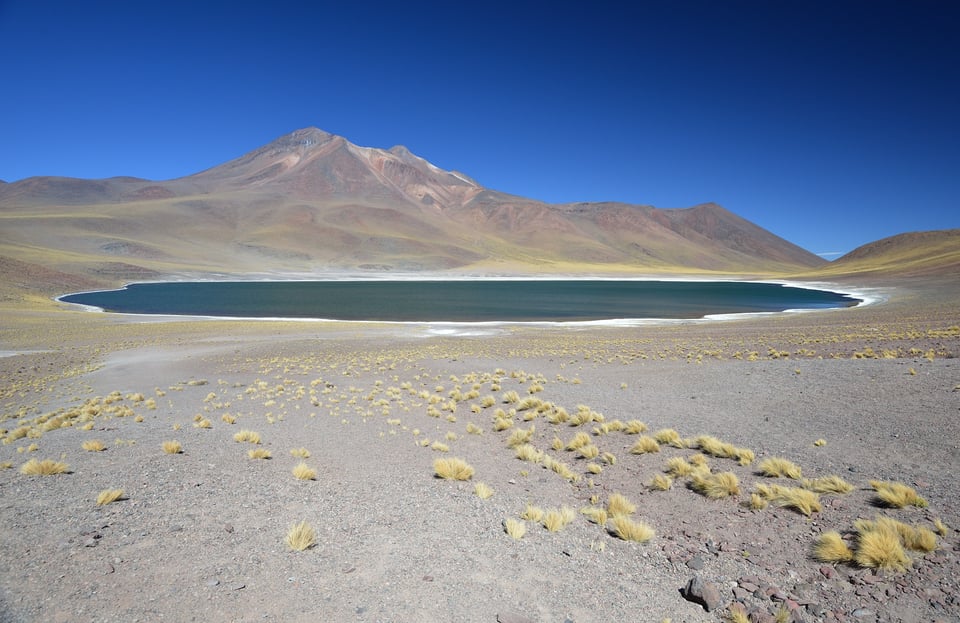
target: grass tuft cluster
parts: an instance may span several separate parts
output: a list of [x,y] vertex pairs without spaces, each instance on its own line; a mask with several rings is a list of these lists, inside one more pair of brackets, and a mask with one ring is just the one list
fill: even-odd
[[442,479],[449,480],[465,481],[471,479],[474,474],[474,468],[462,459],[450,457],[452,458],[439,458],[434,461],[433,465],[434,471],[436,476]]

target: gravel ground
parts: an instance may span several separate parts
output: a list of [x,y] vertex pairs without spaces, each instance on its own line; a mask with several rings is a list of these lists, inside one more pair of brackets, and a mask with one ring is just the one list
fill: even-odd
[[[719,621],[741,606],[755,621],[771,621],[781,608],[794,621],[954,621],[960,611],[960,390],[960,332],[951,299],[942,296],[918,313],[911,297],[866,309],[740,321],[626,329],[536,330],[501,327],[443,336],[430,327],[326,326],[277,323],[127,323],[84,314],[38,322],[33,338],[5,333],[4,350],[23,352],[0,358],[5,439],[0,448],[0,504],[0,621],[544,621]],[[910,552],[910,568],[898,572],[816,561],[810,551],[821,534],[834,529],[851,539],[855,520],[879,516],[933,529],[938,518],[946,527],[933,552]],[[670,427],[687,441],[705,433],[756,453],[752,464],[708,456],[711,471],[734,473],[740,493],[723,499],[706,499],[678,477],[667,492],[647,487],[671,457],[691,458],[699,450],[662,445],[657,453],[631,454],[638,436],[617,428],[632,419],[644,422],[648,434]],[[855,486],[847,495],[821,495],[822,509],[808,516],[786,508],[749,509],[757,484],[798,484],[762,477],[756,466],[768,457],[786,457],[800,466],[806,479],[836,474]],[[586,518],[579,509],[604,506],[615,492],[626,496],[657,534],[645,543],[624,541]],[[504,520],[519,519],[527,505],[576,511],[572,523],[553,533],[531,519],[519,541],[505,534]],[[887,508],[878,505],[870,480],[905,482],[927,500],[928,507]],[[535,448],[570,468],[571,478],[517,457],[507,441],[522,428]],[[462,458],[476,470],[468,482],[435,478],[435,458]],[[521,407],[505,401],[512,390],[542,406],[513,413],[511,429],[494,431],[495,411]],[[291,552],[284,542],[289,526],[304,520],[315,528],[315,546]],[[68,474],[25,476],[19,468],[31,458],[64,461]],[[553,446],[555,438],[566,444],[583,431],[601,454],[592,460]],[[579,426],[548,421],[557,406],[574,415],[583,404],[596,418]],[[296,480],[290,470],[302,461],[317,471],[315,480]],[[121,500],[98,507],[98,492],[123,488]],[[241,429],[260,433],[260,445],[233,440]],[[166,439],[182,443],[181,455],[160,450]],[[477,481],[493,488],[488,500],[474,494]],[[85,451],[81,443],[102,440],[105,451]],[[270,450],[270,459],[249,459],[252,449]],[[290,455],[297,447],[310,451],[306,460]],[[21,426],[31,433],[13,440]]]

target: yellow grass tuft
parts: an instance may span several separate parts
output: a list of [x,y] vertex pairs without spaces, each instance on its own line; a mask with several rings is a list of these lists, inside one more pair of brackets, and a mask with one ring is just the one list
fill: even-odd
[[607,512],[612,517],[624,516],[632,514],[636,512],[636,505],[631,502],[627,497],[619,493],[614,493],[609,496],[607,504]]
[[607,523],[608,517],[608,513],[605,509],[592,506],[587,507],[580,508],[580,513],[587,517],[588,520],[598,525],[603,526]]
[[614,465],[616,462],[616,457],[613,453],[609,452],[602,452],[600,457],[606,464],[610,465]]
[[310,467],[306,463],[302,462],[292,469],[292,473],[297,480],[315,480],[317,476],[317,471]]
[[493,496],[494,490],[489,486],[482,482],[478,482],[475,484],[474,491],[475,495],[482,499],[488,499]]
[[586,465],[586,471],[592,474],[597,475],[602,473],[603,469],[602,464],[591,462]]
[[768,477],[776,478],[783,477],[797,480],[802,479],[801,468],[787,459],[778,457],[770,457],[760,462],[758,469],[761,474]]
[[673,429],[666,428],[658,430],[654,433],[653,438],[659,443],[665,445],[670,445],[677,448],[684,448],[685,444],[677,431]]
[[291,449],[290,453],[293,457],[297,458],[306,459],[311,456],[310,452],[305,448],[299,448]]
[[84,441],[81,445],[82,449],[86,451],[93,452],[97,452],[104,451],[107,447],[102,441],[94,439],[96,440],[92,440]]
[[524,510],[520,515],[521,519],[536,522],[538,523],[542,521],[544,514],[543,508],[528,503]]
[[902,483],[891,481],[883,481],[873,480],[869,483],[875,490],[878,501],[882,504],[894,508],[902,508],[909,505],[920,507],[928,507],[927,501],[923,498],[912,488]]
[[824,439],[820,438],[813,442],[813,445],[817,447],[821,447],[827,445],[827,441]]
[[779,506],[794,509],[808,517],[813,512],[822,510],[818,494],[813,491],[796,487],[786,487],[775,485],[768,486],[758,485],[757,492],[770,502]]
[[738,602],[733,602],[728,608],[726,615],[726,621],[729,623],[751,623],[750,619],[742,605]]
[[234,434],[233,439],[237,442],[241,443],[246,442],[254,444],[261,444],[261,438],[260,434],[254,431],[246,430],[241,430]]
[[646,424],[639,420],[634,419],[627,422],[623,430],[624,434],[639,434],[647,431],[648,428]]
[[540,463],[544,457],[544,453],[532,445],[527,443],[515,447],[515,457],[521,460],[536,463]]
[[123,498],[124,492],[122,489],[108,489],[100,492],[96,500],[96,505],[101,506],[106,505],[119,500]]
[[573,451],[591,444],[591,438],[589,434],[581,431],[576,434],[566,446],[566,450]]
[[161,447],[164,453],[169,454],[179,454],[183,452],[182,446],[180,442],[175,440],[169,440],[163,442]]
[[821,562],[832,563],[849,562],[854,559],[854,553],[844,541],[839,533],[835,531],[829,531],[822,534],[813,547],[813,554],[815,559]]
[[641,543],[647,542],[655,536],[655,530],[643,521],[635,521],[626,516],[614,516],[610,521],[610,527],[611,533],[623,540]]
[[314,529],[305,520],[293,525],[289,528],[285,538],[285,542],[288,548],[293,551],[302,551],[313,547],[316,543],[316,535]]
[[648,486],[651,490],[662,491],[667,491],[672,487],[673,481],[671,477],[657,473],[653,478]]
[[435,441],[429,446],[432,450],[440,452],[449,452],[449,446],[446,444],[439,441]]
[[845,494],[853,491],[855,487],[840,477],[835,475],[813,479],[805,479],[803,482],[803,488],[819,493],[840,494]]
[[505,532],[512,538],[517,540],[522,539],[526,532],[526,525],[524,521],[511,518],[507,518],[503,523]]
[[468,434],[479,435],[483,434],[483,429],[474,423],[471,422],[466,425],[466,431]]
[[31,459],[21,466],[20,472],[25,475],[36,475],[43,476],[63,474],[69,472],[69,468],[66,463],[48,459],[44,460]]
[[734,473],[730,472],[723,472],[714,474],[697,471],[692,474],[690,485],[693,490],[710,499],[721,499],[726,497],[738,495],[740,491],[738,479]]
[[506,441],[507,447],[514,448],[520,445],[528,443],[532,438],[536,428],[532,426],[528,429],[517,429],[512,432]]
[[688,462],[682,457],[673,457],[668,460],[664,468],[664,472],[676,478],[688,476],[695,471],[695,466]]
[[514,424],[512,420],[504,417],[497,417],[494,419],[493,430],[499,432],[511,428]]
[[600,454],[600,450],[596,445],[592,444],[588,444],[578,449],[578,454],[583,458],[588,459],[592,459],[597,458]]
[[883,569],[899,572],[905,571],[911,565],[911,561],[904,551],[897,532],[887,529],[875,529],[859,533],[857,549],[855,555],[855,560],[857,564],[863,567]]
[[660,445],[656,439],[646,435],[641,435],[630,449],[629,452],[633,454],[655,453],[660,451]]
[[561,530],[571,523],[574,519],[576,515],[573,509],[565,506],[559,509],[550,509],[545,512],[541,521],[542,525],[550,532],[556,532]]
[[938,534],[942,537],[946,537],[949,533],[949,528],[939,517],[933,520],[934,526]]
[[748,504],[748,508],[752,510],[762,510],[766,509],[769,503],[766,497],[757,493],[752,493]]
[[271,451],[263,448],[256,448],[248,451],[248,457],[252,459],[270,459],[272,455]]
[[236,423],[236,417],[227,413],[225,413],[221,415],[221,421],[228,424],[232,424]]
[[202,418],[194,422],[193,426],[197,428],[208,429],[212,428],[212,424],[210,420],[206,418]]
[[474,474],[474,468],[463,460],[458,458],[439,458],[434,461],[433,466],[435,474],[438,478],[449,480],[465,481],[471,479]]

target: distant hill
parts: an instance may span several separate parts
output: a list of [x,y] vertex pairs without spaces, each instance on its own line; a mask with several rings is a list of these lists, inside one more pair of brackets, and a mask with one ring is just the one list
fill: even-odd
[[940,276],[960,277],[960,229],[943,230],[905,233],[886,238],[861,246],[817,271],[821,276],[877,274],[905,277]]
[[674,210],[619,203],[549,204],[488,189],[461,172],[442,170],[400,146],[387,149],[359,147],[340,137],[312,128],[293,132],[225,164],[185,177],[161,182],[128,177],[93,180],[40,176],[0,185],[0,257],[97,280],[116,282],[156,275],[270,272],[310,274],[325,271],[400,271],[553,272],[710,273],[762,275],[814,270],[826,265],[824,260],[712,203]]

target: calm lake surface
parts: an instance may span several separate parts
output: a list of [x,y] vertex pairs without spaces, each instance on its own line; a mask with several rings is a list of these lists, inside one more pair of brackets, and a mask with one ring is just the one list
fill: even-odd
[[421,322],[486,322],[587,321],[625,319],[690,319],[719,314],[783,311],[789,309],[820,309],[853,306],[860,301],[847,295],[768,283],[581,280],[554,281],[547,280],[377,281],[350,281],[175,282],[132,284],[120,290],[79,293],[60,297],[61,301],[91,306],[118,313],[263,318],[281,318]]

